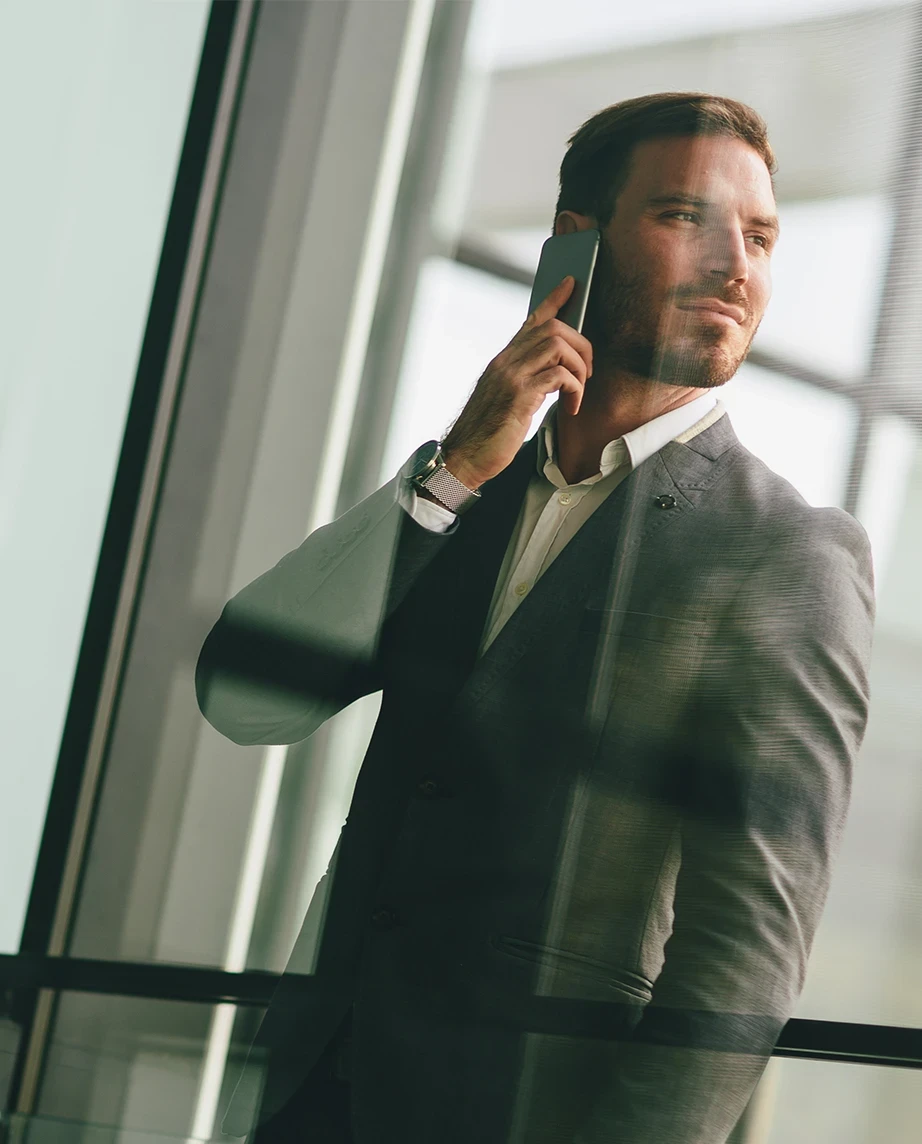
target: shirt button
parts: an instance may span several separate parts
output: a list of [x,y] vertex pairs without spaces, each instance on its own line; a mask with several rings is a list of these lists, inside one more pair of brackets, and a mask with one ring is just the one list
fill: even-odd
[[523,581],[515,585],[514,592],[517,596],[522,597],[528,593],[528,583]]
[[564,506],[569,505],[572,499],[572,495],[568,492],[563,492],[559,494],[558,499],[559,504]]
[[670,494],[663,494],[654,498],[654,502],[659,509],[670,509],[676,505],[676,498]]
[[428,798],[433,798],[438,795],[440,790],[439,785],[434,779],[428,778],[419,782],[417,786],[419,793]]

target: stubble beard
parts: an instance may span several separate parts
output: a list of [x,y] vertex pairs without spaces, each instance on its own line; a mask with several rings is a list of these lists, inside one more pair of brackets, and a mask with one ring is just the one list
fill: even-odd
[[588,302],[583,332],[593,345],[594,375],[601,377],[627,372],[642,382],[699,388],[715,388],[723,385],[733,377],[749,351],[755,330],[741,351],[727,347],[722,328],[700,323],[696,336],[678,335],[670,331],[648,284],[641,274],[629,274],[619,268],[609,247],[603,240]]

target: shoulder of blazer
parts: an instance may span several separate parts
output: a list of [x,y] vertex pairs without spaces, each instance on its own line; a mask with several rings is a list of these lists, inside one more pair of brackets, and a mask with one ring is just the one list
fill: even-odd
[[720,533],[749,551],[776,552],[797,550],[804,554],[831,548],[842,550],[859,566],[862,579],[870,578],[870,543],[861,523],[839,507],[813,507],[789,481],[777,473],[740,443],[727,414],[687,443],[670,442],[661,452],[662,460],[674,483],[696,507],[696,528],[709,521],[716,534]]

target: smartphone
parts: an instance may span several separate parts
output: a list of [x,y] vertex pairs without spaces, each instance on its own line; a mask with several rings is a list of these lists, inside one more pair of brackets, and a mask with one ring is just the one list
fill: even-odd
[[597,228],[568,234],[550,237],[543,245],[533,284],[528,313],[532,313],[537,307],[568,274],[575,278],[575,285],[569,298],[556,317],[581,333],[585,316],[587,302],[601,237]]

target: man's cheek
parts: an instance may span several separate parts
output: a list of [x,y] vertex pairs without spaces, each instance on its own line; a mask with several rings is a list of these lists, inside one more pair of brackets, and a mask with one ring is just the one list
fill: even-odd
[[753,303],[757,310],[761,307],[759,318],[771,298],[773,286],[770,266],[765,259],[766,265],[760,267],[759,271],[753,278],[755,289],[751,292],[754,294]]

